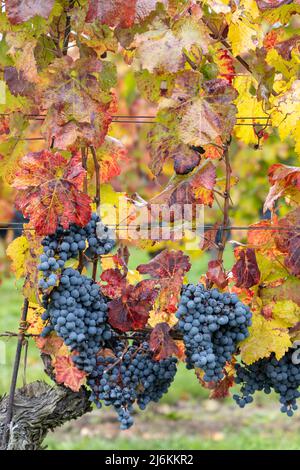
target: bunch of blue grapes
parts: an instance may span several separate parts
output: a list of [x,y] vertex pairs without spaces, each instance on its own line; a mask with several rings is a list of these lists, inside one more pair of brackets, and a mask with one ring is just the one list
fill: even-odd
[[104,255],[110,252],[115,247],[115,241],[112,231],[105,225],[101,221],[99,216],[95,213],[93,213],[89,222],[86,226],[80,227],[75,224],[71,224],[69,228],[65,230],[60,225],[57,229],[54,234],[49,235],[44,238],[42,242],[43,248],[43,253],[40,258],[40,263],[37,268],[43,273],[43,278],[39,281],[39,286],[42,290],[46,290],[50,287],[55,286],[58,280],[57,271],[64,268],[66,261],[71,258],[77,258],[80,252],[86,251],[91,258],[98,255]]
[[298,407],[296,402],[300,395],[298,389],[300,385],[300,369],[299,365],[294,364],[292,360],[293,350],[289,350],[280,360],[277,360],[273,352],[270,358],[264,358],[257,361],[250,365],[240,364],[236,364],[236,375],[235,382],[241,385],[240,394],[233,395],[234,400],[242,408],[247,404],[253,402],[253,396],[256,391],[264,391],[267,395],[273,390],[280,395],[281,412],[286,413],[289,417],[293,416],[294,412]]
[[186,363],[188,369],[199,368],[204,371],[204,381],[208,382],[212,381],[216,382],[222,379],[224,375],[223,370],[226,363],[232,359],[232,355],[236,352],[238,343],[243,340],[249,335],[248,328],[251,324],[251,313],[249,307],[240,302],[238,298],[235,294],[223,293],[216,289],[206,290],[202,284],[195,285],[189,284],[183,287],[179,306],[176,315],[179,321],[177,326],[182,333],[186,351]]
[[102,294],[98,285],[91,279],[82,275],[76,270],[67,267],[62,273],[59,286],[52,291],[48,298],[46,310],[42,316],[43,320],[49,321],[42,332],[42,336],[46,336],[54,329],[71,351],[77,352],[72,357],[74,362],[78,368],[88,373],[92,371],[96,364],[96,355],[103,346],[112,336],[112,331],[107,322],[107,312],[108,308],[106,299]]
[[115,356],[107,355],[108,356],[100,355],[97,358],[97,363],[92,372],[88,378],[88,384],[92,391],[90,399],[101,409],[102,404],[109,406],[113,406],[117,414],[121,429],[128,429],[133,423],[132,413],[134,403],[137,403],[140,409],[145,409],[150,402],[158,402],[162,396],[166,393],[175,376],[177,368],[177,359],[173,357],[158,361],[153,360],[148,343],[144,342],[140,345],[134,344],[126,349],[124,344],[119,342],[115,350]]

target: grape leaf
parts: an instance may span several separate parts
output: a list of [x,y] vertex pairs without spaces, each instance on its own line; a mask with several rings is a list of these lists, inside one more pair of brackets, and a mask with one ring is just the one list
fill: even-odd
[[276,246],[282,253],[286,254],[285,261],[284,259],[285,264],[292,274],[296,276],[300,275],[300,231],[293,227],[300,227],[300,209],[298,208],[291,212],[285,217],[281,219],[278,223],[279,227],[289,228],[287,230],[275,231],[275,238]]
[[[100,165],[101,169],[100,173],[101,183],[106,183],[116,176],[120,175],[121,171],[121,163],[128,163],[127,151],[123,144],[118,140],[112,137],[106,136],[104,141],[102,145],[96,151],[97,159]],[[94,170],[94,166],[92,161],[90,159],[90,163],[88,168],[90,174]]]
[[137,48],[135,56],[135,66],[141,69],[146,69],[152,73],[175,73],[184,68],[186,60],[185,53],[189,51],[195,44],[204,53],[208,53],[208,46],[211,42],[208,30],[206,26],[192,17],[185,17],[175,23],[172,30],[164,27],[156,30],[151,30],[135,36],[134,46]]
[[121,28],[129,28],[136,22],[142,22],[156,8],[156,4],[159,3],[167,4],[167,0],[129,0],[125,2],[121,0],[89,0],[89,8],[87,14],[86,21],[91,22],[97,19],[102,23],[113,27],[118,26]]
[[6,0],[5,5],[7,15],[9,19],[12,24],[19,24],[24,22],[32,18],[37,15],[47,19],[50,14],[54,4],[54,0]]
[[235,285],[238,287],[242,287],[247,289],[253,286],[258,284],[260,280],[260,272],[257,263],[255,252],[252,248],[243,249],[237,248],[234,253],[237,260],[232,269],[232,271],[235,281]]
[[223,265],[220,261],[216,260],[210,260],[208,264],[208,270],[206,274],[206,277],[220,288],[223,289],[228,285],[228,279],[224,270]]
[[41,316],[44,310],[40,305],[30,302],[27,314],[27,320],[28,326],[26,330],[27,334],[38,335],[40,335],[43,330],[45,323],[42,319]]
[[272,319],[267,321],[260,313],[255,312],[252,316],[252,325],[249,329],[250,336],[247,339],[240,343],[240,348],[242,360],[247,364],[251,364],[261,358],[268,357],[273,351],[278,361],[292,345],[287,328],[280,321]]
[[[278,131],[280,139],[284,141],[289,137],[293,138],[296,144],[295,149],[300,154],[300,135],[299,131],[300,101],[300,79],[295,79],[290,81],[284,90],[277,96],[273,98],[272,123],[273,126],[278,126]],[[299,63],[297,69],[299,71]]]
[[166,323],[158,323],[154,328],[151,333],[149,341],[150,349],[154,354],[154,359],[158,361],[165,359],[173,355],[178,355],[179,351],[178,347],[175,342],[169,334],[170,330],[170,326]]
[[24,73],[21,69],[19,72],[16,68],[17,67],[9,66],[4,68],[4,79],[11,93],[15,96],[21,95],[22,96],[26,96],[34,99],[35,85],[31,82],[26,79]]
[[28,223],[24,226],[25,230],[25,235],[19,237],[12,241],[8,247],[6,252],[8,257],[11,259],[12,263],[11,268],[17,279],[24,278],[23,293],[28,299],[35,303],[38,301],[38,294],[37,290],[38,278],[38,273],[37,266],[39,258],[43,251],[41,244],[42,238],[36,235]]
[[291,3],[293,3],[289,0],[256,0],[258,7],[262,10],[272,9],[277,8],[283,5]]
[[150,261],[146,264],[142,264],[137,267],[138,272],[142,274],[147,274],[156,279],[172,279],[175,275],[183,276],[191,267],[188,256],[184,255],[182,251],[177,251],[173,250],[169,251],[166,249],[160,253]]
[[147,274],[156,279],[160,287],[159,295],[157,303],[157,310],[154,314],[160,317],[166,313],[166,322],[172,324],[174,315],[177,309],[178,301],[180,294],[183,280],[185,273],[189,271],[191,267],[188,256],[184,255],[182,251],[177,251],[173,250],[169,251],[166,249],[160,253],[147,264],[142,264],[137,267],[137,271],[142,274]]
[[54,361],[54,370],[57,383],[63,384],[67,387],[69,387],[72,391],[76,392],[80,390],[81,386],[85,383],[86,376],[85,372],[78,369],[74,364],[70,356],[57,356]]
[[82,226],[86,225],[90,219],[91,213],[90,198],[80,190],[86,173],[81,164],[81,158],[79,154],[73,155],[69,161],[58,152],[54,153],[44,150],[42,152],[30,153],[22,158],[19,164],[13,184],[13,186],[19,190],[16,200],[16,206],[22,211],[24,216],[29,218],[38,235],[45,235],[54,232],[60,223],[66,229],[72,222]]
[[220,79],[214,79],[204,83],[202,95],[183,107],[183,116],[179,128],[179,135],[182,141],[188,145],[199,146],[214,143],[219,136],[225,141],[231,133],[235,123],[236,108],[232,101],[237,97],[237,93],[234,89],[226,80]]
[[43,353],[48,355],[57,356],[64,343],[62,338],[61,338],[55,333],[51,333],[50,335],[45,338],[44,338],[40,336],[36,339],[36,343],[38,347]]
[[143,328],[147,323],[150,311],[153,307],[154,300],[157,296],[158,291],[155,286],[157,284],[152,280],[143,280],[134,286],[128,285],[126,288],[122,290],[122,294],[120,298],[110,301],[108,305],[109,307],[109,313],[108,315],[109,321],[112,327],[124,332],[132,330],[137,330]]
[[101,292],[106,296],[112,299],[115,299],[121,296],[123,291],[127,288],[127,283],[126,274],[122,273],[118,268],[109,268],[102,272],[101,276],[101,280],[107,284],[101,284]]
[[[42,73],[41,89],[43,93],[43,106],[48,109],[47,115],[42,127],[42,132],[50,144],[54,137],[56,148],[67,149],[76,143],[99,147],[103,142],[112,119],[111,113],[114,108],[114,100],[112,94],[101,85],[101,73],[105,71],[105,66],[98,59],[84,58],[74,61],[69,55],[56,60]],[[115,72],[111,71],[113,78]]]
[[271,185],[271,188],[267,196],[264,206],[264,211],[265,213],[268,209],[272,210],[275,202],[279,198],[291,194],[293,194],[296,190],[300,190],[300,167],[293,167],[281,164],[273,164],[269,169],[268,176],[269,174],[269,181]]

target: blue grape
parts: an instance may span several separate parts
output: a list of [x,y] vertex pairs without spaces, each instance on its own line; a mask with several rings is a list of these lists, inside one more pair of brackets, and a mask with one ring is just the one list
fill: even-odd
[[183,334],[183,338],[186,350],[186,358],[187,368],[201,368],[205,371],[204,378],[205,381],[218,381],[222,379],[224,375],[223,370],[226,362],[231,360],[233,354],[236,352],[238,343],[249,335],[248,328],[251,323],[251,314],[249,307],[239,302],[235,294],[222,293],[216,289],[206,290],[202,284],[195,285],[189,284],[182,287],[182,292],[180,301],[176,315],[179,320],[177,327]]

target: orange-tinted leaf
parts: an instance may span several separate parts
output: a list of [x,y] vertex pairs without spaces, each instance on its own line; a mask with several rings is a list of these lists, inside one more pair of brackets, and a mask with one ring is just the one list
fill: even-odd
[[[258,248],[263,248],[273,243],[273,235],[272,230],[270,230],[272,223],[270,220],[263,220],[259,222],[250,226],[248,233],[248,244],[253,245]],[[260,227],[262,228],[260,231]]]
[[63,384],[67,387],[69,387],[72,391],[77,392],[81,387],[84,383],[86,378],[86,374],[84,371],[80,371],[74,364],[70,356],[58,356],[54,361],[54,370],[57,383]]
[[24,22],[32,18],[37,15],[44,18],[48,18],[50,14],[54,4],[54,0],[6,0],[5,5],[7,15],[9,19],[12,24],[19,24]]
[[208,264],[208,270],[206,274],[206,277],[220,288],[222,289],[226,287],[228,284],[228,279],[224,270],[223,265],[220,261],[216,260],[210,260]]
[[234,384],[234,376],[232,375],[226,375],[216,386],[212,391],[210,394],[210,398],[215,399],[222,399],[227,397],[230,395],[229,390]]
[[41,351],[42,352],[46,354],[55,356],[63,344],[63,339],[58,336],[54,333],[53,333],[46,337],[47,338],[39,337],[36,339],[36,343],[38,347]]
[[258,284],[260,280],[260,272],[257,264],[255,252],[252,248],[247,248],[246,250],[237,248],[235,251],[235,255],[237,260],[235,264],[232,269],[232,271],[235,281],[236,287],[243,287],[247,289],[253,286]]
[[203,168],[198,171],[196,175],[192,178],[191,185],[192,190],[195,200],[195,202],[211,206],[213,202],[214,198],[212,190],[216,182],[216,169],[212,162],[209,161]]
[[19,190],[16,202],[17,207],[22,211],[24,216],[29,218],[38,235],[45,235],[54,232],[60,223],[66,229],[72,222],[82,226],[86,225],[90,219],[91,213],[90,202],[90,198],[80,190],[86,173],[81,164],[80,154],[75,154],[69,161],[57,152],[53,153],[45,150],[37,153],[30,153],[21,159],[14,181],[13,186]]
[[97,149],[97,158],[100,164],[101,168],[100,175],[101,179],[101,183],[105,183],[110,181],[113,178],[121,174],[121,168],[120,164],[128,162],[127,151],[123,144],[119,141],[111,137],[107,136],[102,146]]
[[124,289],[120,298],[109,302],[109,321],[113,328],[115,328],[121,331],[137,330],[142,328],[147,324],[150,311],[153,307],[153,304],[157,296],[158,292],[155,286],[157,284],[152,280],[143,280],[135,286],[129,285]]
[[264,211],[267,211],[268,209],[272,210],[275,202],[277,199],[296,189],[300,191],[300,168],[298,167],[287,166],[282,164],[273,164],[269,169],[268,176],[269,174],[269,181],[271,185],[271,188],[267,196],[264,206]]
[[158,361],[164,359],[173,355],[177,355],[179,352],[178,348],[175,342],[172,338],[169,333],[170,329],[169,325],[166,323],[158,323],[152,331],[150,337],[149,343],[151,351],[153,351],[154,355],[154,359]]

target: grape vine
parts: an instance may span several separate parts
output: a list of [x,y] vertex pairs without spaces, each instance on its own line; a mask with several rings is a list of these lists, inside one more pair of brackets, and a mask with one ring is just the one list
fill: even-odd
[[[251,402],[256,391],[278,392],[282,411],[292,417],[299,397],[299,365],[293,362],[293,344],[299,339],[300,311],[299,289],[300,211],[299,206],[300,170],[296,160],[300,153],[299,36],[295,27],[300,8],[299,2],[250,0],[192,0],[125,2],[102,0],[77,2],[68,0],[19,2],[4,1],[0,16],[0,77],[4,92],[0,99],[0,229],[22,229],[22,234],[9,243],[7,254],[17,279],[23,279],[24,303],[18,332],[10,334],[18,340],[4,429],[3,448],[8,446],[18,374],[24,338],[33,337],[52,380],[77,392],[87,387],[91,402],[100,408],[102,404],[114,407],[122,430],[133,425],[132,411],[136,405],[141,409],[158,400],[168,391],[180,362],[194,370],[201,385],[210,389],[214,398],[226,397],[235,381],[241,392],[232,396],[240,408]],[[194,284],[191,278],[204,251],[210,254],[206,273],[198,270]],[[132,247],[151,255],[149,262],[135,266]],[[199,206],[205,209],[204,231],[195,230]],[[24,225],[13,221],[12,203],[23,216]],[[234,262],[231,267],[225,257],[232,246]],[[9,194],[11,208],[3,203],[3,195]],[[156,206],[160,206],[157,219],[152,221]],[[248,213],[255,208],[260,219]]]

